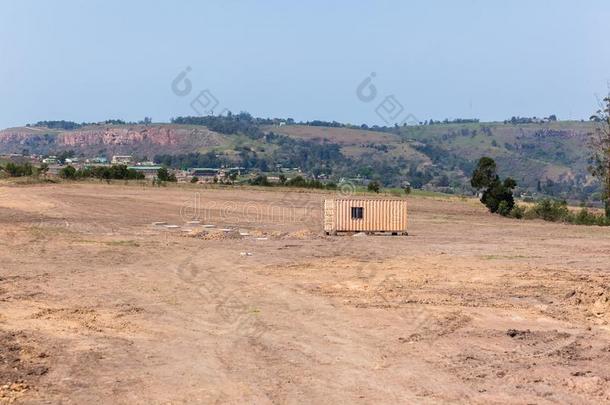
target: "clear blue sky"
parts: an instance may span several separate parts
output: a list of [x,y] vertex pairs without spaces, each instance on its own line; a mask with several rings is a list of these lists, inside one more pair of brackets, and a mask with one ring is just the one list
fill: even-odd
[[[150,115],[154,121],[164,121],[176,115],[193,115],[189,102],[201,91],[208,88],[219,101],[218,109],[245,110],[257,116],[292,117],[298,120],[323,119],[354,123],[382,123],[374,109],[386,95],[394,95],[407,111],[422,120],[477,116],[484,120],[500,120],[515,115],[527,116],[556,114],[561,119],[587,118],[596,108],[596,97],[607,91],[610,74],[610,1],[486,1],[482,0],[442,1],[229,1],[59,1],[1,0],[0,7],[0,128],[46,119],[97,121],[109,118],[138,120]],[[189,65],[193,91],[181,98],[171,91],[171,81]],[[372,72],[376,73],[373,83],[378,92],[377,99],[367,104],[356,97],[356,87]]]

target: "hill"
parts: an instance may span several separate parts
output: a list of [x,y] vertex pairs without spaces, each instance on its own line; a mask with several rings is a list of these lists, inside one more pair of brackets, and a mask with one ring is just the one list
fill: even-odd
[[399,186],[407,180],[414,186],[449,192],[470,192],[468,178],[476,161],[482,156],[491,156],[498,162],[502,176],[512,176],[519,182],[521,192],[539,193],[576,200],[595,199],[598,187],[587,171],[589,153],[587,145],[589,135],[594,129],[593,123],[560,121],[556,122],[519,124],[505,123],[459,123],[365,129],[334,123],[325,123],[284,125],[284,121],[253,118],[246,113],[227,117],[188,117],[176,119],[172,124],[90,124],[71,129],[52,128],[38,126],[6,129],[0,132],[0,153],[21,153],[54,154],[71,149],[81,156],[127,154],[154,159],[170,166],[179,167],[236,164],[266,172],[274,171],[277,166],[298,167],[306,173],[317,176],[324,175],[336,181],[342,178],[379,179],[387,186]]
[[285,126],[267,129],[292,137],[324,143],[335,143],[341,145],[341,152],[364,165],[368,162],[384,162],[400,169],[400,174],[419,187],[427,185],[432,188],[441,189],[445,191],[468,188],[468,179],[474,164],[482,156],[489,156],[497,160],[502,176],[511,176],[517,180],[523,191],[535,192],[567,198],[584,199],[597,191],[597,185],[588,173],[587,169],[589,156],[588,142],[590,135],[595,129],[592,122],[550,122],[525,124],[493,123],[443,124],[387,128],[381,132],[354,129],[304,126]]

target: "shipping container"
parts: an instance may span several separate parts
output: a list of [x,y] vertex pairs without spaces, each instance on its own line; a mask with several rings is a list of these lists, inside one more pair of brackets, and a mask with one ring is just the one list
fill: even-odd
[[324,201],[324,230],[326,234],[335,234],[341,232],[391,233],[395,235],[407,235],[407,201],[403,199],[355,199],[330,199]]

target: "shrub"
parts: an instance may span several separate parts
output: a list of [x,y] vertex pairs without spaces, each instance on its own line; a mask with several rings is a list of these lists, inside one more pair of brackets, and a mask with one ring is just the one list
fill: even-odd
[[512,218],[518,219],[522,219],[525,215],[525,208],[517,204],[516,204],[510,212],[508,216]]
[[531,209],[533,213],[535,218],[539,218],[547,221],[551,221],[555,222],[564,220],[569,222],[570,216],[570,212],[567,206],[567,201],[562,201],[547,199],[542,199],[537,202],[535,206]]
[[190,181],[192,183],[198,183],[199,179],[197,176],[193,176]]
[[59,176],[65,179],[72,180],[76,179],[77,177],[77,170],[72,166],[69,165],[64,168],[60,169]]
[[266,176],[262,175],[259,175],[253,179],[249,180],[250,185],[265,186],[271,186],[271,184],[268,180]]
[[314,179],[306,179],[301,176],[297,176],[291,179],[284,182],[283,185],[291,187],[309,188],[320,189],[324,189],[335,190],[338,186],[334,183],[329,183],[325,184],[318,180]]
[[367,189],[368,191],[378,193],[380,192],[381,187],[378,181],[372,181],[368,184]]
[[175,174],[169,172],[169,171],[166,167],[162,167],[158,169],[157,174],[157,178],[159,181],[166,182],[176,182],[177,180]]
[[35,170],[30,163],[18,164],[12,162],[8,162],[4,168],[4,170],[8,175],[10,177],[17,177],[32,176]]
[[578,213],[572,216],[572,223],[579,225],[591,225],[608,226],[610,225],[610,221],[605,215],[601,215],[591,212],[586,208],[582,208]]
[[499,202],[497,209],[497,213],[503,216],[509,216],[509,215],[512,211],[514,207],[510,206],[508,201],[504,200],[503,200]]

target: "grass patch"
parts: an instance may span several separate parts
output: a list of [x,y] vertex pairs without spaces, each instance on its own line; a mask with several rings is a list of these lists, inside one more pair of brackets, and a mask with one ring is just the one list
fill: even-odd
[[115,241],[111,241],[103,242],[106,246],[121,247],[140,247],[140,245],[138,242],[131,240],[117,240]]
[[526,259],[541,258],[541,256],[518,255],[486,255],[482,257],[482,258],[486,260],[496,260],[515,259]]

